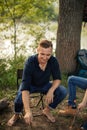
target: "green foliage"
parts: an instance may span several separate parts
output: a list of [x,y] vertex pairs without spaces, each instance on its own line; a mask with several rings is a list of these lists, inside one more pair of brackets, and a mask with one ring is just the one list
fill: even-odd
[[63,84],[66,88],[67,86],[67,81],[68,77],[67,74],[63,73],[62,74],[62,86]]
[[17,92],[17,88],[15,87],[14,89],[12,88],[13,89],[7,88],[4,89],[0,88],[0,99],[2,99],[6,97],[7,98],[10,100],[13,100],[15,97]]
[[[0,85],[2,88],[2,84],[3,86],[5,79],[6,81],[7,70],[6,69],[7,67],[6,60],[1,59],[0,62]],[[3,81],[3,79],[4,79],[4,80]]]
[[55,12],[53,2],[54,4],[54,0],[43,0],[45,1],[37,0],[11,0],[7,1],[9,0],[4,0],[2,1],[0,0],[0,9],[1,17],[0,15],[1,19],[0,17],[1,22],[6,19],[8,20],[12,20],[10,19],[14,20],[14,19],[23,21],[24,22],[38,22],[50,20],[56,19],[55,18],[57,14]]
[[24,67],[24,62],[26,58],[26,56],[22,55],[21,55],[17,57],[16,62],[14,58],[13,59],[9,59],[8,61],[10,68],[9,66],[10,70],[11,70],[15,72],[16,70],[20,68],[20,69]]
[[17,57],[16,63],[14,59],[8,60],[9,61],[4,60],[1,60],[0,63],[0,87],[3,88],[15,88],[16,85],[17,73],[16,73],[18,68],[23,68],[25,59],[25,56],[21,55],[22,56]]

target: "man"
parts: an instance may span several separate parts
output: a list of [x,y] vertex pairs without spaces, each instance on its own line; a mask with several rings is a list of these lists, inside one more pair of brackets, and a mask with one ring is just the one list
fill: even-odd
[[87,89],[86,91],[87,87],[87,79],[82,77],[74,76],[70,76],[68,79],[68,92],[69,90],[68,104],[66,108],[64,110],[60,110],[59,113],[59,114],[66,115],[75,115],[77,110],[76,107],[77,109],[76,98],[76,88],[78,87],[84,90],[86,90],[83,100],[78,106],[79,111],[80,110],[86,106],[87,100]]
[[[30,57],[28,59],[25,64],[24,70],[23,73],[22,82],[18,92],[18,94],[15,100],[15,113],[11,119],[9,120],[7,124],[10,126],[12,126],[19,118],[19,114],[24,106],[25,114],[24,118],[26,123],[30,125],[32,123],[33,119],[32,112],[30,108],[30,102],[29,97],[30,99],[30,93],[34,93],[39,92],[46,94],[46,100],[45,98],[46,106],[43,111],[43,113],[51,122],[55,122],[55,119],[51,113],[51,109],[55,109],[60,102],[65,98],[67,93],[66,88],[60,85],[61,81],[61,76],[59,66],[57,59],[53,56],[52,55],[52,49],[53,49],[51,41],[46,40],[42,40],[39,44],[37,50],[37,54]],[[50,77],[51,75],[53,79],[53,83],[50,83]]]

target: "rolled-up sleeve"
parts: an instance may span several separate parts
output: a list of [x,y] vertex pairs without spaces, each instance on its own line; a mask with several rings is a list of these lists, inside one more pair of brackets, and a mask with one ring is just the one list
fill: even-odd
[[52,59],[51,66],[52,74],[53,80],[59,79],[60,81],[61,79],[61,74],[59,65],[58,61],[55,57]]
[[29,86],[31,85],[31,81],[32,71],[32,63],[29,58],[25,63],[24,69],[23,70],[22,83],[21,82],[22,88],[21,87],[22,92],[24,90],[29,90]]

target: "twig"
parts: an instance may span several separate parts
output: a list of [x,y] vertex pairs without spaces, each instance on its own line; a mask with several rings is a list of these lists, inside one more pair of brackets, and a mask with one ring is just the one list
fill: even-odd
[[75,114],[72,122],[69,128],[72,129],[72,128],[75,123],[76,118],[79,113],[79,112],[78,108],[76,113],[77,114]]

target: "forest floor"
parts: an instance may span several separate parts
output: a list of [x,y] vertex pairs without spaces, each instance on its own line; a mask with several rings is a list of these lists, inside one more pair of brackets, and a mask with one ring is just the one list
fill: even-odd
[[[72,129],[70,129],[70,125],[71,126],[74,119],[74,117],[72,116],[62,116],[58,113],[60,109],[63,109],[67,104],[67,96],[66,99],[64,99],[62,103],[60,103],[56,109],[55,108],[54,112],[52,112],[56,119],[56,122],[54,123],[49,122],[49,121],[45,116],[41,114],[42,115],[33,118],[33,122],[32,125],[29,126],[25,124],[24,120],[22,119],[24,118],[22,118],[15,123],[14,126],[9,127],[9,126],[6,125],[7,122],[11,117],[14,113],[13,114],[13,109],[14,103],[13,105],[13,100],[11,100],[9,105],[8,108],[0,112],[0,130],[64,130],[62,129],[66,130],[80,130],[80,126],[86,119],[87,121],[86,111],[87,111],[85,108],[83,111],[79,112],[79,113],[75,119],[75,121],[73,125]],[[77,95],[77,103],[81,102],[82,99],[84,95],[84,91],[78,90]],[[38,108],[33,108],[35,109],[31,111],[33,111],[40,114],[41,112],[42,111]]]

